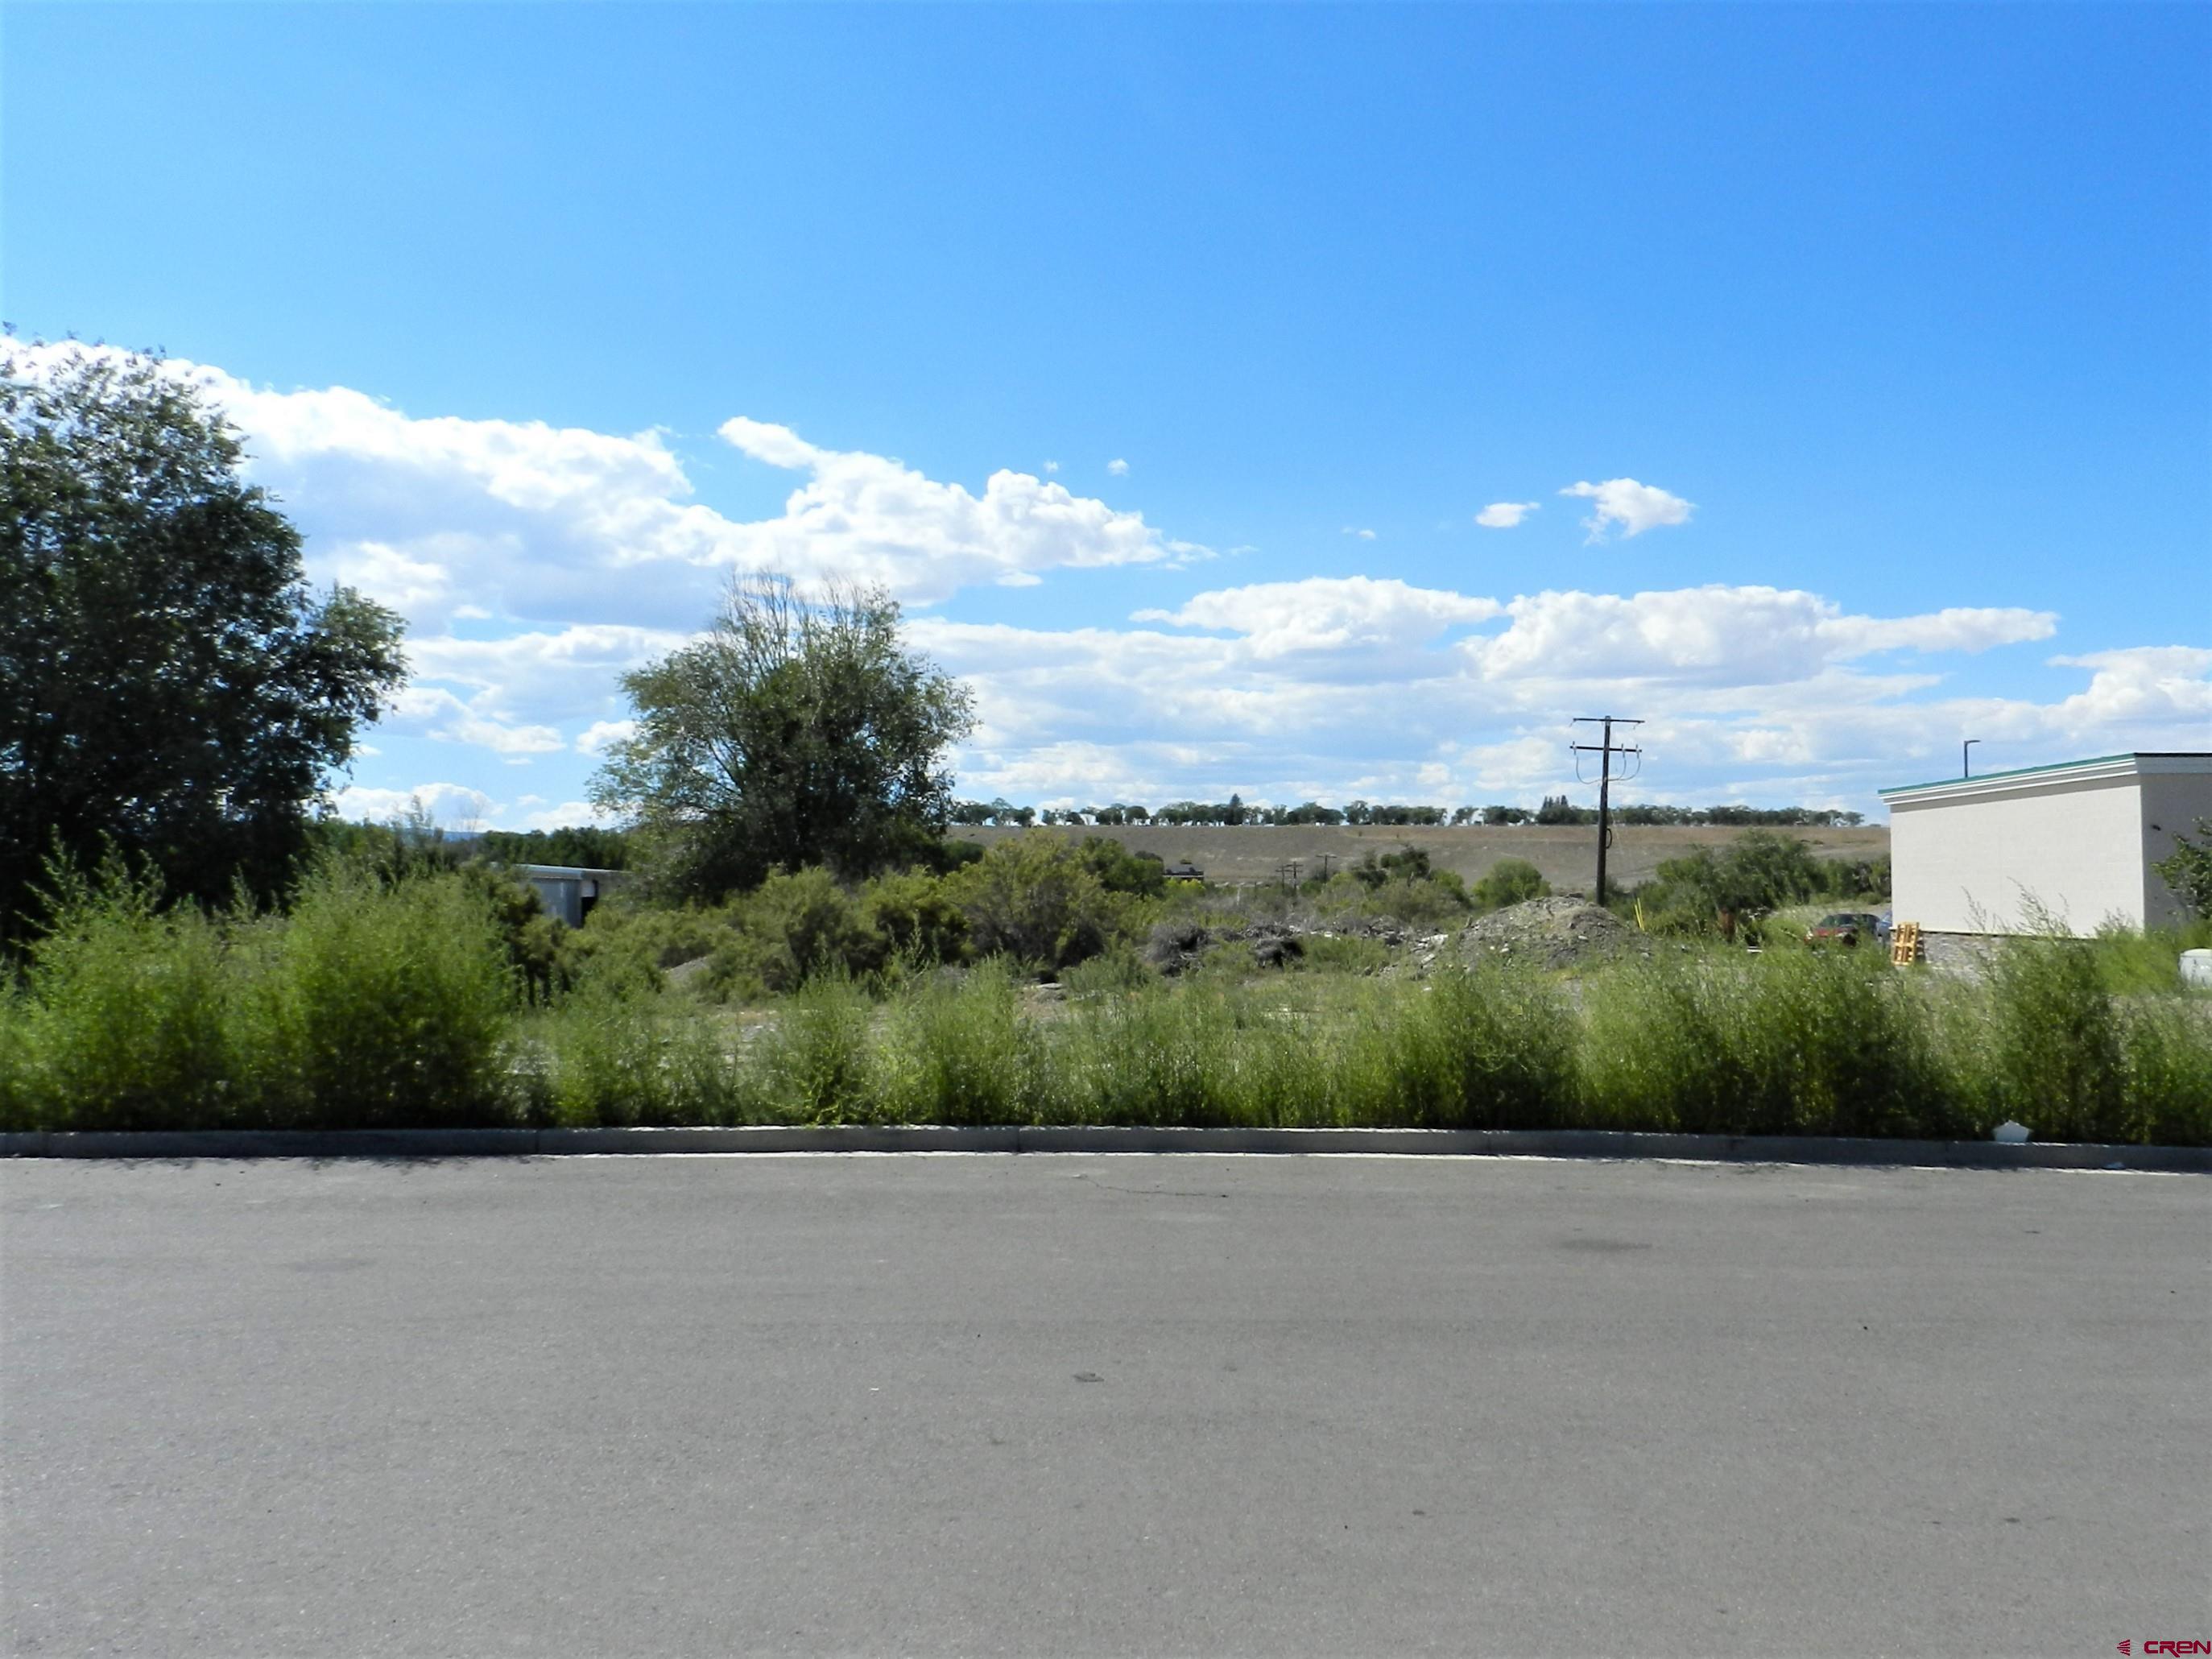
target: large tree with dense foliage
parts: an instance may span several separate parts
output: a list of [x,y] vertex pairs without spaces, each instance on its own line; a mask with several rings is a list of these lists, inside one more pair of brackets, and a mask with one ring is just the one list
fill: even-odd
[[636,822],[657,879],[673,893],[707,897],[755,885],[773,868],[821,864],[848,878],[921,857],[946,827],[953,805],[945,751],[973,726],[970,692],[902,644],[900,606],[881,588],[838,586],[804,596],[786,576],[757,574],[734,579],[712,626],[695,642],[623,678],[635,715],[634,734],[613,745],[594,786],[597,801]]
[[219,897],[238,880],[266,895],[289,878],[314,800],[404,676],[398,618],[345,587],[315,595],[302,580],[300,535],[263,490],[245,482],[237,434],[190,386],[146,356],[73,349],[40,356],[0,355],[0,936],[9,930],[49,854],[89,863],[110,847],[159,873],[172,893]]

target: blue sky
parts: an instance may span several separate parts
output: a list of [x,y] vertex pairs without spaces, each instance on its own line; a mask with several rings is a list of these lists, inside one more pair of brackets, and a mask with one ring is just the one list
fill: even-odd
[[597,744],[625,714],[615,676],[700,625],[732,567],[884,580],[908,602],[916,641],[977,686],[984,725],[958,758],[964,793],[1054,804],[1206,796],[1529,802],[1570,782],[1568,717],[1607,709],[1648,715],[1650,797],[1873,805],[1876,787],[1945,772],[1967,735],[1989,769],[2132,748],[2212,746],[2212,11],[2203,7],[860,7],[24,5],[5,17],[1,312],[21,333],[161,346],[206,380],[308,536],[311,568],[382,596],[410,616],[417,676],[341,799],[374,811],[419,791],[447,817],[520,825],[579,817]]

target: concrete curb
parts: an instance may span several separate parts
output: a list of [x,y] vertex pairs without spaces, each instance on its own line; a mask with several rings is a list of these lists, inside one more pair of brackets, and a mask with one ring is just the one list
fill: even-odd
[[1724,1136],[1571,1130],[1468,1131],[1376,1128],[1214,1128],[1157,1127],[977,1127],[845,1125],[544,1129],[408,1129],[355,1131],[35,1132],[0,1134],[0,1157],[95,1158],[408,1158],[828,1152],[1359,1154],[1533,1157],[1858,1164],[1989,1169],[2056,1168],[2212,1174],[2212,1148],[1792,1137]]

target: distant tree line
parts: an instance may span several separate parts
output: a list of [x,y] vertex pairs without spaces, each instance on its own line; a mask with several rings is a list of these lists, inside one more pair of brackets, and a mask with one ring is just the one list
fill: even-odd
[[[1139,804],[1119,802],[1080,809],[1039,809],[1004,800],[954,802],[951,823],[967,826],[1029,827],[1036,823],[1117,827],[1124,825],[1218,826],[1318,824],[1388,827],[1432,825],[1595,825],[1597,817],[1595,806],[1572,805],[1565,795],[1546,797],[1536,810],[1502,804],[1449,807],[1425,805],[1376,804],[1358,799],[1340,808],[1310,800],[1296,806],[1248,804],[1237,793],[1225,803],[1175,801],[1154,810]],[[1865,821],[1861,812],[1797,806],[1764,809],[1734,804],[1696,807],[1633,803],[1612,808],[1614,821],[1624,825],[1786,828],[1856,827]]]

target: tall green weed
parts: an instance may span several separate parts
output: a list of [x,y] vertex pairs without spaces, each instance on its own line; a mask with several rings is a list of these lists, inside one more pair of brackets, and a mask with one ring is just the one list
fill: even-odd
[[50,931],[31,946],[23,997],[10,999],[14,1120],[38,1127],[115,1130],[210,1127],[242,1116],[233,1036],[227,1016],[232,986],[216,927],[193,905],[164,908],[159,882],[113,864],[92,878],[55,871]]
[[1733,953],[1662,958],[1620,969],[1591,982],[1580,1057],[1581,1096],[1597,1127],[1719,1133],[1954,1134],[1965,1121],[1937,1059],[1933,1012],[1910,981],[1866,955],[1792,952],[1757,957]]
[[900,1122],[995,1125],[1035,1121],[1046,1074],[1042,1034],[1024,1012],[1018,975],[1003,958],[991,958],[953,981],[937,975],[915,981],[887,1012],[880,1043],[876,1108],[886,1119]]

